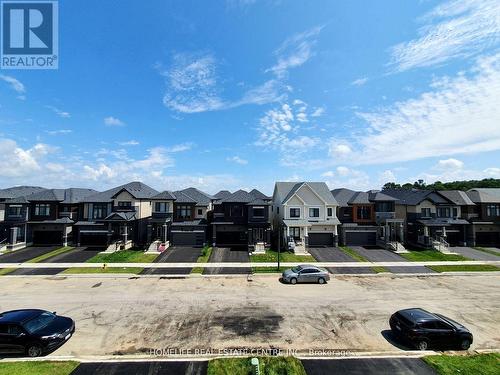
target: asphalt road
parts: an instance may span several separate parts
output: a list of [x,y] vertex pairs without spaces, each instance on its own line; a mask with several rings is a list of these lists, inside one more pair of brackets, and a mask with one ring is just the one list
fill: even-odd
[[[197,260],[201,253],[202,248],[188,247],[174,246],[167,249],[155,259],[154,263],[193,263],[197,262]],[[147,268],[142,271],[141,274],[190,274],[192,268]]]
[[347,359],[325,360],[302,360],[302,363],[308,375],[330,375],[334,374],[351,375],[384,375],[388,374],[395,375],[406,375],[410,374],[421,375],[438,375],[435,371],[419,358],[367,358],[363,359]]
[[[241,247],[232,247],[230,248],[214,247],[208,262],[217,262],[250,262],[250,259],[247,246]],[[223,267],[219,268],[204,268],[203,274],[247,274],[251,274],[251,267],[245,268],[238,268]]]
[[0,295],[0,311],[31,307],[41,308],[74,318],[77,327],[74,336],[52,355],[104,356],[148,353],[149,349],[177,348],[182,350],[244,348],[251,349],[274,348],[295,350],[307,355],[309,350],[325,349],[395,352],[406,350],[392,343],[385,333],[389,328],[388,320],[391,314],[403,308],[418,307],[447,316],[465,325],[474,335],[473,349],[500,349],[498,330],[500,323],[500,276],[493,273],[486,275],[462,276],[439,275],[435,276],[395,277],[391,275],[373,277],[335,276],[325,285],[310,284],[290,285],[280,283],[275,275],[255,275],[250,279],[239,277],[165,279],[160,277],[134,278],[111,276],[70,277],[63,275],[52,277],[24,278],[2,277],[2,291]]
[[[322,262],[356,262],[356,260],[343,252],[339,249],[334,247],[329,247],[325,248],[309,248],[308,251],[317,261]],[[371,267],[355,268],[357,267],[342,267],[340,268],[327,268],[328,271],[333,274],[368,274],[375,273]]]
[[0,255],[0,263],[22,263],[34,258],[40,256],[56,249],[61,246],[54,246],[38,247],[32,246],[34,247],[28,247],[24,249],[13,251],[12,252]]
[[[369,249],[359,246],[348,246],[357,253],[370,261],[377,262],[407,262],[407,260],[399,255],[391,251],[383,249]],[[394,267],[386,267],[390,272],[395,273],[433,273],[434,271],[424,266],[406,267]]]
[[71,375],[142,375],[146,374],[151,375],[204,375],[207,371],[207,362],[203,361],[189,362],[164,362],[116,362],[94,363],[82,363],[73,371]]
[[[500,256],[488,253],[468,247],[450,247],[450,251],[457,253],[467,258],[475,260],[490,261],[496,261],[500,260]],[[496,250],[500,252],[500,250]]]

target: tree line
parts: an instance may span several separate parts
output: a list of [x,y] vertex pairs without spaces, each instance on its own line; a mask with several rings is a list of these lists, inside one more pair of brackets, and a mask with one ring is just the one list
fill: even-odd
[[500,179],[486,178],[488,179],[476,180],[465,180],[461,181],[445,182],[437,181],[431,184],[426,184],[423,180],[419,180],[413,183],[398,184],[393,182],[384,183],[383,190],[390,189],[405,189],[434,190],[459,190],[466,191],[470,189],[477,188],[500,188]]

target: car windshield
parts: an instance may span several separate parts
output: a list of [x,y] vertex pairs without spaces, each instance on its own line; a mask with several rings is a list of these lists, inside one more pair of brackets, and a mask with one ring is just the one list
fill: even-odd
[[292,269],[292,270],[294,273],[298,273],[301,269],[302,271],[302,267],[298,266],[293,268]]
[[42,313],[36,317],[24,323],[23,326],[27,332],[31,334],[45,327],[49,324],[55,319],[55,315],[49,312],[44,312]]

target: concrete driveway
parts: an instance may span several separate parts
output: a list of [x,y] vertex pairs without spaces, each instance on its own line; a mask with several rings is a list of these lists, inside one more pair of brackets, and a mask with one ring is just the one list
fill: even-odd
[[129,375],[155,374],[190,375],[205,375],[207,371],[207,361],[185,362],[181,361],[177,362],[123,362],[87,363],[82,363],[73,371],[71,375],[108,375],[112,374]]
[[401,375],[413,374],[418,375],[436,375],[436,372],[422,360],[418,358],[374,358],[344,359],[339,359],[333,360],[302,360],[302,363],[308,375],[329,375],[333,374],[354,375],[384,375],[388,374]]
[[[174,246],[167,249],[155,259],[154,263],[187,263],[196,262],[201,253],[201,248],[178,246]],[[141,274],[190,274],[192,268],[147,268],[142,271]]]
[[[334,247],[326,247],[324,248],[308,248],[308,252],[319,262],[356,262],[356,260],[343,252],[339,249]],[[355,268],[357,267],[342,267],[340,268],[327,268],[328,271],[333,274],[366,274],[375,273],[371,267]]]
[[[450,247],[449,250],[453,252],[457,253],[465,257],[473,260],[492,261],[496,261],[500,260],[500,256],[495,255],[469,247]],[[496,249],[496,251],[500,253],[500,250]]]
[[[242,246],[240,247],[229,247],[225,248],[221,247],[214,247],[208,262],[212,262],[210,263],[219,262],[236,262],[249,263],[250,259],[247,246]],[[251,267],[245,268],[237,268],[224,267],[220,268],[205,268],[202,274],[251,274]]]
[[115,275],[78,277],[61,276],[32,278],[3,276],[0,303],[3,311],[31,306],[49,310],[76,320],[75,335],[52,355],[98,356],[136,354],[149,354],[149,349],[220,350],[239,348],[257,349],[265,348],[296,349],[300,355],[309,355],[309,349],[340,349],[389,352],[405,351],[387,340],[382,333],[389,328],[388,319],[392,313],[402,308],[418,307],[447,316],[465,325],[474,335],[473,349],[498,349],[500,345],[498,330],[500,323],[499,275],[484,275],[462,276],[442,275],[438,276],[396,277],[392,275],[373,277],[335,276],[325,285],[310,284],[290,285],[280,283],[275,275],[254,275],[251,281],[244,277],[164,279],[158,277],[138,278],[119,277]]
[[[42,261],[41,263],[66,263],[73,262],[77,263],[81,262],[85,262],[103,250],[98,250],[90,248],[84,247],[77,247],[71,250],[47,259]],[[40,268],[38,269],[18,269],[10,273],[10,275],[55,275],[66,269],[62,268]]]
[[[393,252],[381,248],[379,249],[369,249],[359,246],[348,246],[357,253],[365,258],[370,261],[377,262],[407,262],[407,260],[399,255]],[[416,266],[414,267],[384,267],[388,270],[393,273],[433,273],[434,271],[424,266]]]

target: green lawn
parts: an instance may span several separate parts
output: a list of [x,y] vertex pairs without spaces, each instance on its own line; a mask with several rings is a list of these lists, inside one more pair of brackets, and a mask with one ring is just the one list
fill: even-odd
[[410,250],[409,253],[398,254],[401,256],[410,261],[420,262],[427,261],[467,261],[471,260],[460,255],[454,254],[444,254],[438,251],[434,250]]
[[29,260],[27,263],[38,263],[58,255],[69,251],[74,249],[74,247],[68,246],[64,247],[62,247],[52,251]]
[[[86,261],[86,263],[147,263],[153,262],[158,255],[156,254],[146,254],[141,250],[125,250],[107,254],[98,254]],[[88,268],[80,268],[76,267],[67,269],[60,273],[69,274],[80,274],[103,273],[130,273],[137,274],[141,272],[144,268],[136,267],[113,267],[109,265],[104,269],[102,267]]]
[[498,256],[500,256],[500,251],[496,251],[491,249],[487,249],[482,247],[474,247],[474,249],[487,253]]
[[500,268],[493,265],[438,265],[434,266],[433,265],[429,266],[425,266],[437,272],[474,272],[495,271],[500,271]]
[[[356,260],[360,262],[369,262],[368,260],[356,252],[352,249],[346,246],[340,246],[339,249]],[[381,266],[373,266],[375,267],[371,267],[374,272],[378,273],[389,272],[387,269]]]
[[[280,261],[282,262],[305,263],[309,263],[316,262],[316,259],[310,255],[305,256],[303,255],[296,255],[295,253],[286,251],[282,251],[280,254]],[[265,254],[255,254],[250,256],[250,261],[257,263],[270,262],[270,263],[278,261],[278,252],[274,250],[267,249]]]
[[291,267],[280,267],[279,269],[276,267],[252,267],[252,272],[255,273],[281,273],[290,268]]
[[[197,260],[197,263],[207,263],[209,259],[212,252],[212,247],[206,246],[201,251],[201,253]],[[196,267],[192,269],[191,273],[195,273],[199,274],[203,273],[204,268],[202,267]]]
[[32,362],[18,362],[0,363],[0,375],[69,375],[79,364],[78,362],[70,361],[36,361]]
[[[291,357],[259,357],[260,371],[261,375],[307,375],[301,363],[297,358]],[[209,361],[207,371],[207,375],[253,375],[254,373],[250,362],[251,358],[223,358]]]
[[14,268],[2,268],[4,269],[0,269],[0,276],[2,275],[6,275],[14,271],[16,269]]
[[490,354],[482,354],[466,356],[459,356],[441,355],[429,356],[422,358],[426,363],[435,369],[438,374],[443,375],[453,375],[457,374],[462,375],[495,375],[499,373],[500,365],[500,353],[492,353]]

